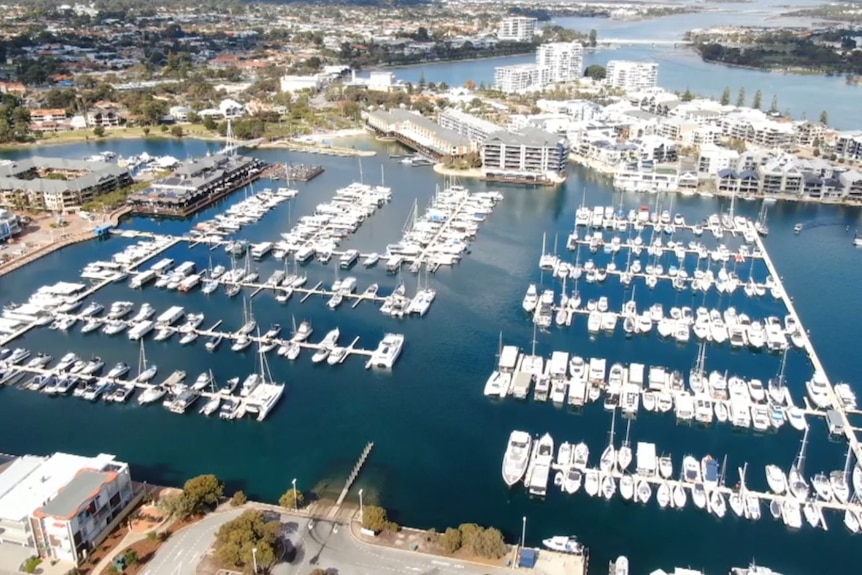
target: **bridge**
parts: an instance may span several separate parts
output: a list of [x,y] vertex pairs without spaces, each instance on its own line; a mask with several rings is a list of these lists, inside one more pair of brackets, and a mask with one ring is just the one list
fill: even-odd
[[694,45],[693,41],[680,39],[675,40],[659,39],[628,39],[606,38],[597,38],[597,45],[611,46],[609,45],[618,46],[630,45],[669,46],[673,47]]

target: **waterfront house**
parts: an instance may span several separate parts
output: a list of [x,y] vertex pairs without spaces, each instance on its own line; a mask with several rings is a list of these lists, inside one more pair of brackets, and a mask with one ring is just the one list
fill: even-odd
[[843,188],[843,193],[845,198],[857,201],[862,201],[862,173],[855,170],[848,170],[839,174],[838,178]]
[[702,176],[709,176],[714,177],[720,171],[735,168],[739,160],[740,156],[737,151],[726,148],[720,147],[714,144],[706,144],[700,146],[697,164],[697,173]]
[[847,160],[862,160],[862,131],[845,131],[836,133],[835,154],[840,158]]

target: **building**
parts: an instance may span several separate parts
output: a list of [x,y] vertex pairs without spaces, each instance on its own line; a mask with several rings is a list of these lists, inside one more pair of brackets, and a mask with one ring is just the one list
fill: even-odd
[[537,19],[528,17],[507,17],[502,19],[499,27],[498,36],[498,40],[518,42],[530,42],[534,39],[537,23]]
[[613,88],[628,92],[648,90],[657,86],[658,63],[653,63],[622,60],[610,60],[606,68],[606,83]]
[[550,184],[565,182],[568,162],[568,142],[559,136],[531,127],[526,127],[514,132],[502,131],[491,134],[483,145],[481,150],[485,177],[490,180]]
[[537,65],[547,69],[548,79],[550,83],[575,81],[583,76],[583,47],[580,42],[554,42],[540,45],[537,50]]
[[393,138],[411,148],[436,159],[447,157],[459,157],[475,151],[477,147],[469,138],[451,129],[445,128],[420,114],[396,108],[388,111],[384,110],[373,111],[366,114],[366,125],[381,135]]
[[134,213],[157,214],[172,216],[185,216],[225,196],[233,191],[258,179],[265,163],[255,158],[243,156],[220,153],[214,155],[187,160],[179,165],[169,176],[153,182],[149,188],[133,194],[128,198]]
[[93,458],[62,453],[57,453],[49,457],[24,456],[0,462],[0,542],[23,546],[31,549],[44,559],[67,561],[78,566],[124,517],[138,499],[133,488],[128,464],[117,461],[113,455],[101,454]]
[[735,168],[739,159],[739,153],[734,150],[718,146],[714,144],[707,144],[700,146],[697,167],[698,174],[708,176],[714,176],[720,171]]
[[835,147],[835,153],[839,158],[853,160],[862,160],[862,132],[838,132]]
[[0,242],[5,242],[13,236],[21,232],[20,224],[17,216],[4,209],[0,208]]
[[132,178],[128,170],[113,163],[84,160],[75,160],[63,158],[50,158],[36,156],[0,165],[0,205],[12,207],[27,206],[33,209],[42,209],[54,212],[64,212],[76,209],[99,196],[132,184]]
[[547,83],[548,73],[547,68],[541,67],[535,64],[522,64],[495,68],[495,88],[505,93],[518,93],[533,89],[539,88]]
[[324,85],[324,77],[316,74],[314,75],[286,75],[281,77],[280,82],[280,91],[286,93],[293,93],[305,90],[319,91]]
[[69,130],[71,126],[68,120],[66,110],[62,109],[34,109],[30,111],[30,131],[55,132]]
[[451,130],[469,138],[470,140],[481,144],[487,139],[489,135],[502,129],[502,127],[492,122],[454,108],[446,108],[440,114],[438,118],[438,123],[444,128]]

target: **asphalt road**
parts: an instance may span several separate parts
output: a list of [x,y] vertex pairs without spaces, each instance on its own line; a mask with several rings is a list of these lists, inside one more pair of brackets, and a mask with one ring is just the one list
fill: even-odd
[[403,550],[375,546],[358,541],[351,534],[348,526],[324,521],[314,521],[310,530],[307,519],[289,518],[289,537],[297,549],[293,561],[280,563],[273,570],[273,575],[305,575],[317,567],[335,575],[377,575],[387,573],[394,573],[414,575],[465,575],[482,574],[493,575],[512,574],[511,570],[476,566],[448,558],[435,557]]
[[[511,575],[511,570],[480,567],[447,558],[435,557],[402,550],[375,546],[358,541],[351,534],[348,526],[323,520],[311,521],[307,518],[283,514],[281,518],[284,538],[289,542],[286,557],[272,569],[273,575],[306,575],[317,566],[334,575],[377,575],[394,573],[410,575]],[[238,516],[242,511],[232,510],[212,515],[171,537],[153,559],[142,575],[195,575],[196,567],[214,541],[215,533],[222,524]]]
[[197,566],[214,541],[216,531],[223,524],[233,519],[241,514],[241,510],[232,510],[211,515],[170,537],[148,565],[147,569],[143,571],[142,575],[195,575]]

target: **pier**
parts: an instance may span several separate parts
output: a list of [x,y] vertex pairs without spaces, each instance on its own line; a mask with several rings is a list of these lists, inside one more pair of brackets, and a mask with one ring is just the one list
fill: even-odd
[[342,490],[336,502],[336,507],[340,507],[347,495],[351,487],[356,480],[374,446],[374,442],[369,442],[365,447],[359,458],[348,477]]

